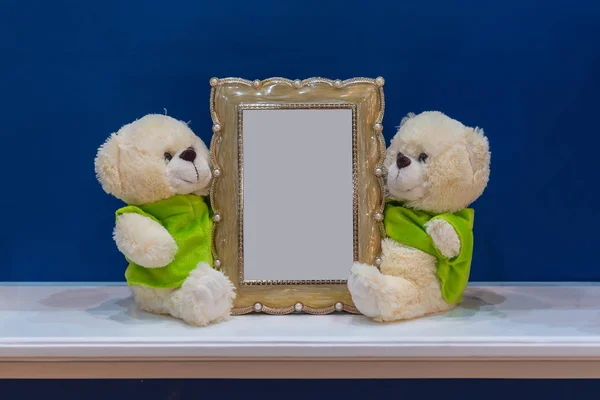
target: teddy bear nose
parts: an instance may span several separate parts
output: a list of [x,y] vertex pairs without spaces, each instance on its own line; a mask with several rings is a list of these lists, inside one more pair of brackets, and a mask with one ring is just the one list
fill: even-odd
[[397,158],[396,163],[398,168],[401,169],[407,167],[411,164],[411,159],[406,156],[402,153],[400,151],[397,155]]
[[195,159],[197,155],[194,149],[192,148],[188,148],[180,154],[180,158],[186,161],[193,162]]

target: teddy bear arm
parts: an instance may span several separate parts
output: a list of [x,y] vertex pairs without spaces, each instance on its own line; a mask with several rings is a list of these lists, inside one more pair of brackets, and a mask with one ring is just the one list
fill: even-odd
[[454,227],[444,219],[433,219],[425,225],[427,234],[431,237],[435,246],[445,257],[450,258],[456,257],[460,253],[461,245],[460,239]]
[[125,213],[118,217],[113,236],[119,250],[130,260],[137,264],[146,268],[157,268],[166,266],[173,261],[178,248],[174,239],[166,229],[157,222],[145,216],[135,213]]

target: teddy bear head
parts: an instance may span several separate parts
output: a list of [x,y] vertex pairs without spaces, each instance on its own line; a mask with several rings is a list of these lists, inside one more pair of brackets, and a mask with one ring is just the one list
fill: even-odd
[[436,213],[455,212],[467,207],[481,195],[488,183],[490,171],[490,154],[488,141],[481,129],[468,127],[440,112],[430,111],[416,115],[410,114],[402,120],[400,127],[387,150],[385,165],[387,172],[387,183],[388,197],[403,202],[406,207]]
[[136,205],[148,204],[180,194],[189,194],[206,195],[212,177],[209,161],[209,152],[202,140],[193,133],[186,123],[165,115],[150,114],[124,126],[117,132],[112,134],[106,142],[99,148],[95,161],[95,169],[97,177],[105,191],[129,204]]

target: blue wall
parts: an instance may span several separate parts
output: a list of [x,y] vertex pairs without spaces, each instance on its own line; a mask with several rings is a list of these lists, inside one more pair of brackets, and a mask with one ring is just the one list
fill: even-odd
[[384,123],[388,141],[404,114],[436,108],[468,124],[484,127],[493,150],[491,183],[476,205],[476,246],[472,280],[523,281],[600,280],[600,268],[594,255],[598,245],[598,171],[600,67],[600,2],[542,0],[452,2],[448,1],[343,2],[227,1],[33,1],[3,1],[0,5],[0,176],[1,180],[0,281],[122,281],[125,263],[111,240],[114,210],[122,204],[103,192],[94,175],[93,162],[96,149],[113,130],[147,113],[167,111],[174,117],[192,122],[192,128],[207,142],[211,134],[208,104],[210,76],[242,76],[250,79],[277,76],[296,78],[323,76],[342,79],[357,76],[385,76],[387,108]]

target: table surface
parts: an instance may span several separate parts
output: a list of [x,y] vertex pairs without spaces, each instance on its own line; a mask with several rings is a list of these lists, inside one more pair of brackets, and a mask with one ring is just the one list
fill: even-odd
[[110,357],[121,359],[145,357],[246,358],[274,357],[279,358],[375,358],[379,359],[426,358],[487,358],[504,357],[525,359],[555,357],[561,358],[600,359],[600,285],[590,284],[552,285],[472,286],[467,289],[463,303],[451,312],[410,321],[382,324],[373,322],[363,316],[340,313],[319,316],[303,315],[274,316],[261,314],[237,316],[226,322],[202,328],[192,327],[172,318],[145,313],[137,309],[125,285],[16,285],[0,284],[0,361],[44,357],[67,359]]

